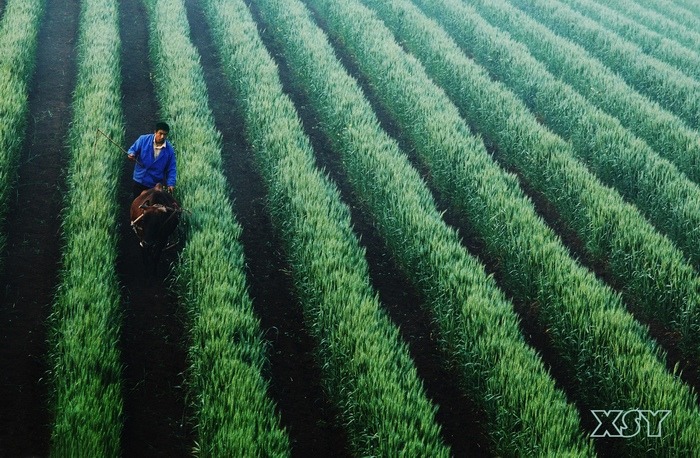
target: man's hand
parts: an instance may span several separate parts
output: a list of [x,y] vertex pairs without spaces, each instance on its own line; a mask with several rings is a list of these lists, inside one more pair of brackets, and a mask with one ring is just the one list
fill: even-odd
[[168,186],[167,189],[168,192],[172,194],[174,191],[175,187],[173,186]]
[[129,159],[131,162],[135,162],[136,160],[135,155],[129,154],[127,154],[128,161]]

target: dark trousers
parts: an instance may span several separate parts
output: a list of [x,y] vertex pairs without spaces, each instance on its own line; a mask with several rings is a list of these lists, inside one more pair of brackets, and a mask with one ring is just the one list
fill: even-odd
[[132,190],[134,199],[140,195],[142,191],[146,190],[151,188],[135,181],[133,181],[133,186]]

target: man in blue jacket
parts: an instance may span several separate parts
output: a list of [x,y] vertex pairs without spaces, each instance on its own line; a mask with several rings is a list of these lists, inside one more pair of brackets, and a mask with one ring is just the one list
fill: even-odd
[[153,134],[141,135],[129,149],[127,153],[130,161],[135,162],[133,177],[134,183],[133,188],[134,198],[138,196],[142,191],[160,185],[165,185],[171,194],[174,190],[176,179],[176,161],[174,148],[166,139],[169,132],[169,125],[164,122],[160,122],[155,125],[155,130]]

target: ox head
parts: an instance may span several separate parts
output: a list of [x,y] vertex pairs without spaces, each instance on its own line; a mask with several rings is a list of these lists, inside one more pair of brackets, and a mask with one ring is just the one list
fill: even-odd
[[144,263],[155,271],[162,252],[166,247],[170,235],[175,231],[180,219],[181,208],[172,195],[159,189],[147,189],[133,201],[131,207],[131,225],[138,238],[143,253]]

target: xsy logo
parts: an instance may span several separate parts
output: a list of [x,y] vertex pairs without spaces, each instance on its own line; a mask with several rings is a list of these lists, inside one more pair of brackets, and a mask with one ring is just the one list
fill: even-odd
[[590,410],[598,421],[598,425],[591,435],[593,437],[608,437],[629,438],[637,436],[639,434],[645,434],[649,437],[661,437],[661,431],[662,423],[672,411],[668,410],[660,410],[654,411],[648,410],[632,409],[627,411],[619,410]]

